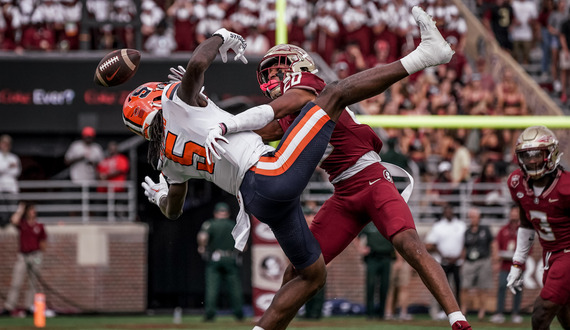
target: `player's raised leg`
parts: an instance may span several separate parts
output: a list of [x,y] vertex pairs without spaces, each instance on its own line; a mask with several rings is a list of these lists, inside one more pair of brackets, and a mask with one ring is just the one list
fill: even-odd
[[454,53],[437,28],[432,18],[420,7],[416,6],[412,8],[412,14],[420,29],[421,39],[420,45],[413,51],[400,60],[391,63],[384,66],[372,68],[355,74],[341,80],[330,83],[316,99],[315,103],[327,112],[332,120],[336,121],[343,109],[347,106],[371,97],[381,93],[393,84],[411,74],[429,67],[446,63],[450,61]]

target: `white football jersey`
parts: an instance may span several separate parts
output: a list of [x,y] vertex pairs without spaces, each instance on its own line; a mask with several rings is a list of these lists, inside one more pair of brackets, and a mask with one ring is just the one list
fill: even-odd
[[250,131],[225,135],[230,144],[220,143],[226,152],[220,160],[215,159],[214,164],[207,164],[204,143],[207,137],[208,129],[225,121],[233,115],[221,109],[209,99],[206,107],[191,106],[183,102],[174,92],[171,100],[166,95],[167,87],[162,97],[162,103],[164,123],[164,137],[161,155],[161,171],[168,179],[169,183],[181,183],[191,179],[204,179],[212,182],[224,190],[238,197],[240,186],[246,171],[256,164],[262,155],[275,149],[264,144],[260,136]]

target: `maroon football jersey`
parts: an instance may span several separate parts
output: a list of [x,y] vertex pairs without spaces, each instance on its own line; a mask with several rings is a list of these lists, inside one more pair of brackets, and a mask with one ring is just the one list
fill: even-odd
[[[374,151],[379,153],[382,148],[382,142],[375,132],[367,125],[361,124],[357,122],[352,112],[344,110],[337,122],[328,146],[320,166],[330,175],[329,180],[333,180],[344,171],[356,163],[357,160],[369,151]],[[282,82],[281,90],[285,93],[288,89],[295,88],[303,89],[312,91],[317,95],[325,88],[325,82],[314,74],[307,72],[296,73],[291,75]],[[298,113],[280,119],[279,122],[284,132],[291,126]]]
[[554,181],[540,196],[536,196],[528,184],[521,169],[516,169],[509,177],[507,182],[513,200],[520,206],[538,234],[540,243],[544,250],[555,252],[570,247],[570,173],[559,169]]

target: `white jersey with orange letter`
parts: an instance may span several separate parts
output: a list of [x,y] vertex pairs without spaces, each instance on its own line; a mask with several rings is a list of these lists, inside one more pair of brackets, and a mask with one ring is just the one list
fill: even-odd
[[206,139],[209,128],[225,121],[233,115],[221,109],[209,99],[207,107],[193,107],[180,100],[174,92],[171,100],[163,94],[162,103],[164,123],[164,133],[163,148],[161,154],[161,171],[168,179],[168,183],[182,183],[190,179],[203,179],[212,182],[224,190],[237,196],[241,182],[247,170],[257,163],[262,155],[275,149],[264,144],[260,136],[252,132],[243,132],[226,135],[230,144],[221,143],[226,152],[220,160],[216,160],[213,164],[207,164],[203,144]]
[[203,145],[208,133],[209,128],[225,121],[233,115],[221,109],[209,99],[206,107],[190,106],[180,99],[175,92],[170,91],[172,85],[166,87],[162,97],[162,104],[164,123],[164,134],[159,167],[169,183],[182,183],[192,179],[203,179],[212,182],[222,189],[236,196],[240,205],[240,211],[237,217],[237,222],[233,233],[237,249],[243,249],[249,233],[249,218],[244,209],[243,202],[239,190],[245,173],[258,162],[260,157],[264,154],[275,150],[273,147],[265,145],[259,135],[250,131],[225,135],[230,144],[221,143],[226,152],[220,159],[211,164],[206,163],[206,152]]

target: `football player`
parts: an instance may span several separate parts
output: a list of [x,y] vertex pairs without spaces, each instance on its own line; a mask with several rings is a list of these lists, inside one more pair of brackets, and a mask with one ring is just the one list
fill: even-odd
[[[326,278],[325,263],[319,245],[306,224],[300,203],[300,196],[324,153],[335,125],[346,106],[377,94],[393,83],[424,68],[449,62],[453,52],[432,23],[431,19],[420,7],[413,7],[412,12],[421,29],[422,42],[415,51],[398,61],[381,68],[370,69],[328,85],[316,98],[312,94],[288,93],[266,105],[256,107],[234,116],[222,110],[200,93],[204,78],[204,73],[214,59],[219,48],[223,56],[230,48],[242,56],[245,43],[240,36],[223,29],[201,44],[194,52],[180,82],[164,85],[153,83],[143,85],[132,92],[126,100],[123,110],[125,124],[138,134],[150,140],[149,159],[162,173],[158,184],[148,177],[142,185],[149,200],[159,206],[163,214],[172,219],[180,217],[187,190],[187,181],[192,178],[207,179],[238,198],[240,208],[234,233],[237,249],[243,249],[249,233],[249,219],[247,213],[252,214],[271,228],[283,250],[295,269],[294,277],[276,293],[269,307],[258,322],[255,329],[285,329],[302,305],[324,285]],[[280,144],[276,149],[264,145],[260,136],[250,131],[262,128],[275,119],[300,108],[301,112],[284,134]]]
[[544,266],[543,287],[534,304],[532,319],[532,329],[549,329],[555,315],[564,329],[570,329],[570,285],[567,277],[570,272],[570,189],[570,174],[559,165],[561,154],[558,140],[552,131],[543,126],[533,126],[525,129],[518,138],[515,148],[516,157],[520,168],[515,170],[509,177],[507,182],[513,201],[520,207],[520,226],[518,230],[515,252],[513,258],[513,264],[507,277],[507,286],[515,294],[523,288],[522,267],[525,263],[537,232],[543,251],[543,262]]
[[[381,162],[378,154],[382,147],[382,142],[371,128],[356,121],[353,113],[346,109],[341,113],[330,140],[330,146],[325,153],[320,166],[329,174],[329,178],[335,187],[333,196],[321,207],[310,229],[320,245],[325,263],[329,262],[342,252],[369,221],[373,221],[381,233],[392,241],[396,248],[418,272],[428,287],[448,314],[450,323],[454,329],[467,329],[469,326],[455,299],[440,265],[429,255],[417,233],[411,213],[406,203],[395,187],[389,170]],[[308,97],[315,99],[327,85],[316,74],[317,70],[314,61],[307,52],[297,46],[285,44],[275,46],[262,58],[257,71],[258,82],[265,95],[272,99]],[[274,121],[265,127],[255,131],[267,141],[280,139],[298,117],[300,108],[289,108],[289,112],[281,111]],[[289,265],[284,277],[284,285],[298,275],[294,265]],[[382,92],[394,82],[388,78],[377,92]],[[386,76],[393,75],[392,67],[386,66]],[[368,215],[367,221],[362,221],[362,214]],[[429,24],[433,21],[428,19],[421,23]]]
[[[459,328],[466,325],[459,321],[466,321],[450,288],[442,268],[427,251],[417,233],[412,215],[408,206],[394,185],[392,177],[398,169],[381,162],[379,153],[382,148],[382,142],[376,133],[368,126],[357,122],[352,112],[346,108],[339,117],[329,143],[329,148],[323,157],[320,165],[329,175],[329,179],[334,186],[334,193],[321,207],[309,228],[319,243],[324,259],[327,264],[345,249],[361,231],[368,222],[372,221],[382,235],[390,240],[397,250],[418,273],[430,291],[441,305],[448,316],[453,328]],[[316,97],[325,87],[324,81],[315,74],[317,70],[313,60],[307,52],[297,46],[285,44],[272,47],[262,59],[257,71],[258,82],[265,95],[273,99],[290,94],[302,94]],[[265,141],[278,140],[294,121],[300,112],[296,111],[272,122],[263,129],[256,131]],[[296,269],[290,264],[285,274],[284,283],[294,277]]]

